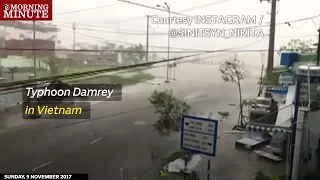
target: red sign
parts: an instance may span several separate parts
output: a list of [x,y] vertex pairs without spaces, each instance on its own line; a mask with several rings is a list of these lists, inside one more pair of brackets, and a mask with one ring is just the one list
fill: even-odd
[[51,21],[52,19],[52,0],[1,0],[0,3],[0,20],[5,21],[10,21],[14,20],[23,21]]

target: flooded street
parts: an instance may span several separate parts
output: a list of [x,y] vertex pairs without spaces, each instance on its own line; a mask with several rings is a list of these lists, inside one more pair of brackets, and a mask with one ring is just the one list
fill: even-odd
[[[7,115],[6,120],[10,122],[20,121],[30,126],[21,125],[14,131],[0,133],[0,144],[2,148],[0,152],[0,157],[3,161],[0,165],[1,172],[31,172],[35,168],[38,173],[53,172],[67,173],[74,172],[87,172],[92,179],[119,178],[120,169],[122,169],[123,177],[134,177],[138,180],[144,172],[148,179],[157,179],[157,163],[150,156],[151,152],[155,153],[158,157],[162,157],[179,148],[180,139],[179,134],[174,134],[170,137],[162,137],[152,130],[151,125],[158,120],[158,115],[154,114],[154,109],[147,100],[153,90],[160,90],[171,89],[178,98],[183,99],[191,105],[193,115],[207,117],[212,114],[211,118],[219,120],[217,156],[211,159],[212,166],[211,178],[219,180],[242,180],[252,179],[256,171],[262,169],[273,172],[275,168],[281,172],[281,168],[267,161],[257,159],[255,155],[235,150],[234,142],[241,137],[237,135],[224,134],[224,131],[229,131],[237,122],[238,108],[227,105],[231,103],[237,104],[239,100],[238,90],[235,84],[222,81],[218,66],[186,63],[177,65],[175,76],[176,80],[169,83],[164,83],[166,71],[164,67],[146,70],[157,78],[132,86],[123,87],[123,101],[91,103],[91,120],[74,120],[70,119],[50,120],[19,120],[19,110],[12,116]],[[242,81],[244,98],[253,98],[257,93],[257,77],[252,76]],[[197,171],[202,180],[206,177],[206,157],[204,157]],[[219,111],[230,111],[230,118],[220,121]],[[21,165],[20,161],[27,162]],[[24,147],[23,149],[17,147]]]

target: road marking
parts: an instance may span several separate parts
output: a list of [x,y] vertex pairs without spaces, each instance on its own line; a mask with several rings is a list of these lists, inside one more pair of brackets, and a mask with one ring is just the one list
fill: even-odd
[[31,170],[34,171],[35,171],[48,165],[52,163],[50,160],[49,162],[47,162],[43,164],[42,164],[39,166],[38,166]]
[[147,124],[143,121],[138,121],[134,122],[134,125],[142,125]]
[[120,168],[120,180],[123,180],[123,168]]
[[103,102],[105,101],[90,101],[90,104],[93,105],[98,104]]
[[89,143],[92,144],[93,144],[103,139],[101,138],[103,137],[101,137]]

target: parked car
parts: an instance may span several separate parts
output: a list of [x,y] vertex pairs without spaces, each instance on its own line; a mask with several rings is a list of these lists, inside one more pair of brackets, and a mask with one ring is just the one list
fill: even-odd
[[272,109],[272,105],[273,99],[268,97],[256,97],[258,98],[254,99],[254,102],[251,107],[251,112],[254,113],[261,114],[265,114],[270,113]]

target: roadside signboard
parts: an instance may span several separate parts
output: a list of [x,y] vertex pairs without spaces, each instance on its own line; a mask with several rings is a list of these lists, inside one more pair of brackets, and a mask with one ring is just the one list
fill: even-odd
[[267,88],[266,86],[266,92],[269,92],[282,95],[286,95],[288,92],[288,86],[283,87],[279,86],[281,87],[272,86],[268,86]]
[[217,137],[218,129],[218,121],[216,120],[209,119],[200,117],[188,116],[184,115],[182,118],[181,141],[181,149],[194,152],[200,154],[202,154],[210,156],[216,156]]

